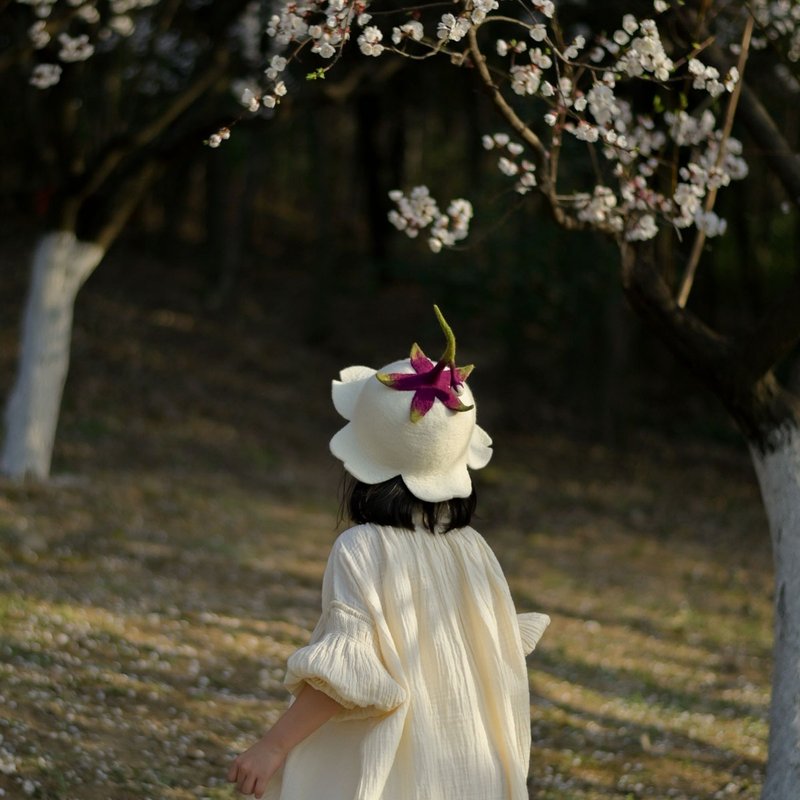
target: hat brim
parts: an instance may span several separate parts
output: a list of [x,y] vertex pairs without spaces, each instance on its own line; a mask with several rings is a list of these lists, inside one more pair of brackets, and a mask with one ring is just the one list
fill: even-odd
[[486,466],[493,454],[492,445],[492,440],[486,431],[476,424],[470,440],[467,456],[467,465],[472,469],[480,469]]
[[375,484],[391,479],[399,474],[397,470],[378,463],[366,456],[359,444],[352,424],[348,423],[330,439],[330,449],[333,455],[342,462],[346,470],[359,481],[369,484]]
[[[443,502],[455,498],[466,498],[472,494],[472,482],[467,467],[467,463],[463,461],[456,464],[446,473],[422,474],[401,471],[378,462],[368,457],[360,446],[353,425],[349,423],[331,438],[330,447],[332,454],[343,463],[345,469],[355,478],[364,483],[372,485],[400,476],[411,493],[420,500],[428,502]],[[491,456],[491,449],[487,447],[488,455],[481,453],[481,458],[485,464]]]
[[352,420],[356,403],[365,382],[375,374],[377,370],[364,366],[351,366],[340,371],[340,381],[332,380],[332,398],[334,406],[338,413],[347,420]]

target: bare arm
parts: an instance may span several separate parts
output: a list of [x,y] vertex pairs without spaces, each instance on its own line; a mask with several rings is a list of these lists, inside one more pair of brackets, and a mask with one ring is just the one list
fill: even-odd
[[320,727],[344,707],[324,693],[306,684],[293,703],[267,733],[246,751],[238,756],[231,765],[227,778],[231,782],[237,784],[238,791],[245,795],[254,794],[256,798],[261,798],[271,777],[280,767],[291,750]]

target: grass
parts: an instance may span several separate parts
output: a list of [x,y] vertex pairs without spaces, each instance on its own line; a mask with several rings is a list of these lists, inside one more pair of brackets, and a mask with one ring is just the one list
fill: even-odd
[[[17,771],[0,777],[8,796],[19,796],[23,780],[32,781],[36,798],[230,798],[222,783],[227,759],[274,719],[286,702],[281,680],[286,657],[305,640],[317,614],[319,585],[333,531],[335,504],[311,492],[301,504],[212,475],[160,472],[93,475],[86,484],[68,488],[4,486],[0,562],[1,675],[6,712],[0,732]],[[549,611],[554,622],[531,661],[533,745],[531,789],[532,797],[591,800],[610,797],[757,798],[763,772],[770,647],[769,566],[755,491],[736,461],[718,485],[730,500],[706,504],[702,495],[684,496],[686,526],[660,536],[653,529],[669,530],[664,491],[682,497],[684,474],[636,457],[638,478],[591,487],[576,444],[557,442],[560,451],[576,448],[559,472],[548,470],[531,496],[525,493],[526,470],[495,466],[482,526],[505,566],[519,608]],[[551,439],[511,444],[508,460],[534,449],[544,464]],[[585,478],[590,487],[584,499],[578,487]]]
[[[291,316],[251,311],[233,320],[206,319],[182,297],[158,297],[134,304],[109,282],[82,294],[73,370],[67,390],[52,483],[43,485],[0,483],[0,787],[6,796],[74,800],[221,800],[235,796],[223,779],[230,759],[276,718],[287,702],[281,681],[287,656],[306,640],[317,618],[322,571],[336,528],[338,469],[326,453],[326,441],[338,422],[328,406],[328,380],[342,364],[338,355],[307,347],[291,331]],[[745,454],[718,444],[677,442],[635,433],[626,451],[616,451],[548,431],[508,434],[499,429],[494,462],[479,475],[480,528],[499,555],[520,610],[546,610],[553,623],[529,663],[532,692],[531,797],[545,800],[758,798],[764,770],[771,647],[771,564],[763,516]],[[14,336],[4,329],[0,337],[0,370],[10,375]],[[176,315],[198,320],[190,331],[164,325]]]

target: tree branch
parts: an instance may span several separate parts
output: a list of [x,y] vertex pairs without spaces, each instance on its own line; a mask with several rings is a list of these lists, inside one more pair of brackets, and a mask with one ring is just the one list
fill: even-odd
[[94,239],[104,250],[108,249],[125,226],[141,200],[154,181],[162,166],[154,159],[148,159],[131,179],[122,186],[117,195],[122,198],[113,210],[108,220]]
[[548,169],[550,158],[548,151],[538,136],[518,115],[502,94],[492,77],[485,58],[478,44],[476,27],[471,27],[468,33],[469,50],[480,77],[495,107],[506,121],[522,138],[535,154],[538,164],[539,191],[547,199],[552,215],[558,224],[568,230],[581,230],[589,228],[584,223],[566,213],[556,197],[554,182],[549,173]]
[[129,137],[110,146],[92,170],[83,177],[79,189],[68,197],[62,216],[62,224],[68,227],[74,227],[82,203],[99,189],[121,163],[133,153],[149,145],[210,88],[223,75],[229,58],[225,49],[219,49],[209,67],[167,105],[160,114]]
[[540,139],[522,120],[504,98],[498,87],[493,81],[484,56],[480,50],[477,40],[477,33],[475,28],[471,27],[468,33],[469,49],[480,76],[495,106],[511,127],[520,135],[536,154],[541,166],[545,165],[548,159],[548,153]]
[[621,280],[626,296],[639,315],[657,332],[673,352],[705,380],[719,389],[723,365],[730,370],[730,343],[728,339],[708,326],[692,313],[677,304],[668,285],[664,280],[654,262],[652,243],[635,243],[619,241],[622,260]]
[[[759,147],[765,159],[794,204],[800,207],[800,157],[791,147],[769,113],[751,88],[742,81],[737,120],[741,120]],[[715,67],[723,74],[729,70],[731,63],[718,45],[712,44],[700,54],[701,60]]]
[[[732,356],[739,364],[739,370],[746,372],[746,379],[752,385],[767,379],[773,367],[791,352],[800,339],[800,261],[798,261],[791,285],[755,324],[732,343]],[[741,91],[737,119],[743,123],[758,146],[765,160],[795,206],[800,207],[800,157],[790,146],[770,114],[750,87],[741,80]],[[718,44],[712,44],[700,54],[701,59],[724,73],[731,67],[730,61]],[[690,32],[697,18],[685,9],[675,9],[684,31]],[[708,34],[703,29],[699,35]]]
[[[740,53],[737,66],[739,79],[730,98],[728,103],[715,164],[716,168],[720,167],[724,159],[726,145],[732,130],[734,118],[741,93],[745,68],[748,56],[754,23],[754,17],[748,16],[740,47]],[[677,297],[677,304],[681,307],[685,307],[694,282],[695,275],[706,239],[705,229],[698,229],[689,258],[680,285]],[[705,214],[712,211],[716,200],[718,187],[714,186],[708,191],[704,205]]]

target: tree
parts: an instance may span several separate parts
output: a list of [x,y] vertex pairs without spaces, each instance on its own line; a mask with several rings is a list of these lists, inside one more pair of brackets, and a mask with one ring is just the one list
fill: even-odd
[[[308,79],[323,79],[340,59],[353,37],[361,54],[370,59],[390,53],[412,59],[447,58],[454,67],[471,70],[508,129],[484,136],[484,147],[499,154],[498,165],[520,195],[536,199],[567,230],[598,230],[619,247],[621,287],[636,313],[724,404],[749,446],[768,518],[776,568],[774,668],[767,775],[762,796],[766,800],[794,800],[800,791],[800,397],[779,380],[779,368],[800,342],[800,265],[791,284],[747,330],[717,330],[688,305],[707,240],[724,234],[727,223],[714,212],[718,191],[747,174],[741,143],[731,135],[735,122],[753,138],[785,189],[789,202],[800,206],[800,163],[768,110],[742,77],[754,50],[773,80],[795,80],[800,56],[800,6],[788,2],[729,4],[719,1],[630,3],[610,34],[590,32],[585,4],[559,4],[561,20],[550,0],[500,6],[500,0],[459,0],[443,15],[435,4],[407,9],[363,0],[293,0],[277,8],[266,30],[288,52],[271,60],[263,87],[252,89],[245,100],[251,108],[275,108],[288,91],[283,72],[301,59]],[[452,246],[467,236],[473,212],[468,200],[454,200],[443,213],[425,185],[408,192],[395,191],[391,222],[412,238],[425,231],[433,251]],[[309,68],[309,54],[319,56],[321,67]]]
[[34,249],[29,290],[23,318],[18,372],[5,409],[6,433],[0,458],[0,470],[11,477],[48,476],[63,387],[67,376],[74,302],[80,287],[95,270],[161,169],[187,141],[197,145],[218,113],[209,99],[229,90],[232,74],[239,74],[260,45],[258,9],[245,1],[161,3],[156,0],[116,0],[106,3],[65,0],[20,0],[0,5],[4,26],[0,71],[13,75],[6,83],[5,103],[28,109],[26,126],[14,126],[15,151],[26,154],[29,179],[39,181],[51,199],[47,224]]

